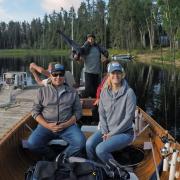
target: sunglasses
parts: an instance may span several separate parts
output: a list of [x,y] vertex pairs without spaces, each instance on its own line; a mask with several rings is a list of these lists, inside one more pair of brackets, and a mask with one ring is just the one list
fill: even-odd
[[60,76],[58,77],[64,77],[64,73],[53,73],[51,75],[54,77]]

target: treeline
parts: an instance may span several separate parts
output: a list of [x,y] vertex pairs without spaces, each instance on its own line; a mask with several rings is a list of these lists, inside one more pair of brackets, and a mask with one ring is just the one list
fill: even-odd
[[137,48],[145,48],[150,47],[151,51],[155,46],[159,46],[160,42],[165,38],[169,43],[170,47],[177,46],[180,40],[180,0],[109,0],[108,5],[102,0],[87,0],[82,2],[76,14],[73,7],[68,12],[63,9],[58,12],[54,12],[48,15],[46,13],[43,19],[38,18],[34,19],[30,22],[15,22],[11,21],[8,23],[0,22],[0,49],[25,48],[23,49],[32,48],[45,49],[58,48],[65,49],[66,45],[57,33],[58,28],[59,29],[63,30],[65,34],[72,36],[72,23],[73,25],[73,39],[81,45],[84,41],[87,33],[94,33],[98,42],[109,48],[114,48],[131,50]]

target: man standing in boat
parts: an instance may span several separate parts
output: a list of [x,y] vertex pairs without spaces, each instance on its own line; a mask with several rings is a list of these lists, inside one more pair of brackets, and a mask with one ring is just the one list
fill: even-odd
[[[92,34],[88,34],[87,37],[87,39],[83,46],[81,48],[81,55],[84,62],[85,74],[85,94],[82,96],[87,97],[93,97],[93,99],[96,95],[96,91],[100,81],[101,65],[101,55],[102,53],[107,60],[109,54],[107,50],[96,43],[95,42],[95,36]],[[75,55],[74,57],[75,59],[79,57]]]
[[108,64],[108,80],[109,82],[108,87],[103,89],[100,95],[99,107],[100,129],[87,140],[86,147],[87,155],[89,159],[94,160],[101,160],[103,163],[111,165],[109,162],[110,159],[113,159],[112,152],[119,150],[125,147],[132,142],[134,135],[133,126],[132,128],[133,121],[135,117],[136,101],[136,97],[132,89],[129,87],[127,82],[124,78],[125,74],[123,67],[117,62],[112,62]]
[[85,145],[85,137],[79,128],[76,124],[76,121],[81,118],[82,113],[82,109],[79,97],[75,89],[70,87],[64,83],[64,77],[65,71],[64,67],[60,64],[56,64],[51,68],[50,74],[51,84],[49,84],[45,87],[40,88],[37,93],[34,103],[32,111],[32,115],[34,119],[39,123],[37,127],[30,136],[28,140],[28,148],[33,151],[38,153],[44,155],[50,159],[54,157],[53,151],[47,145],[50,140],[60,138],[64,140],[68,143],[68,146],[63,153],[66,157],[80,155],[81,151]]

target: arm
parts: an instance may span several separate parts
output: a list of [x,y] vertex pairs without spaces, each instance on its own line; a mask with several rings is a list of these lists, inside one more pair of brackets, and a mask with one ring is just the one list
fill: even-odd
[[31,113],[33,118],[40,124],[44,127],[47,128],[48,128],[48,124],[46,120],[44,118],[41,113],[42,113],[43,107],[42,100],[43,96],[42,98],[42,92],[41,88],[39,89],[38,90],[36,94],[36,97],[35,97],[33,106],[32,111]]
[[102,99],[103,98],[101,93],[99,103],[99,110],[98,108],[99,112],[100,125],[102,133],[103,134],[107,134],[109,132],[107,124],[107,120],[105,110],[103,106]]
[[52,131],[53,132],[58,132],[63,130],[68,127],[69,127],[74,124],[76,123],[76,119],[75,116],[72,116],[69,120],[64,123],[58,124],[56,122],[48,123],[44,118],[42,115],[38,115],[35,120],[44,127]]
[[105,84],[107,80],[108,76],[106,75],[103,79],[101,83],[99,85],[96,92],[96,99],[94,103],[92,104],[94,105],[98,105],[99,104],[100,94],[102,90],[105,86]]
[[32,73],[36,82],[38,83],[36,84],[43,86],[44,84],[42,80],[39,76],[36,71],[32,70],[31,71]]
[[76,120],[79,120],[81,118],[82,114],[82,106],[80,102],[79,95],[76,93],[75,101],[73,105],[73,114],[76,118]]
[[63,123],[61,123],[59,124],[59,128],[62,130],[69,127],[74,124],[76,123],[76,118],[74,114],[69,120]]
[[109,57],[109,53],[107,49],[104,47],[99,46],[100,51],[107,59]]
[[91,46],[89,42],[87,40],[81,48],[81,52],[80,50],[81,54],[82,55],[87,55],[89,53]]
[[49,77],[50,74],[48,70],[46,70],[42,67],[39,66],[34,63],[31,63],[30,66],[30,70],[31,72],[34,71],[42,74],[48,77]]
[[135,117],[136,101],[136,97],[132,89],[130,89],[128,93],[127,102],[125,108],[125,113],[126,113],[125,117],[119,125],[119,127],[118,125],[115,129],[114,127],[114,130],[109,133],[110,136],[114,135],[119,132],[119,128],[120,130],[123,126],[127,126],[127,124],[128,124],[133,121],[133,120]]
[[83,57],[87,55],[89,53],[91,46],[89,42],[87,40],[80,49],[79,53],[77,55],[77,52],[73,50],[72,53],[72,58],[78,62],[78,63],[82,63],[83,61]]
[[42,92],[42,88],[39,88],[34,99],[34,101],[31,113],[33,118],[36,119],[37,116],[41,115],[43,109],[43,105],[42,101],[43,97]]

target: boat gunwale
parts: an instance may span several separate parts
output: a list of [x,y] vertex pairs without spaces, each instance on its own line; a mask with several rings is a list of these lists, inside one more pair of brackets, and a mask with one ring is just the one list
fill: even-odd
[[20,121],[13,125],[13,127],[8,130],[2,137],[0,140],[0,149],[1,147],[1,146],[13,136],[13,134],[15,134],[18,129],[24,124],[25,124],[32,119],[31,113],[30,112],[26,114],[20,119]]

